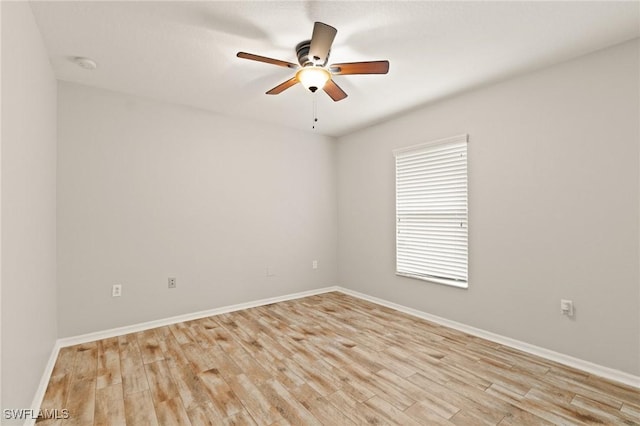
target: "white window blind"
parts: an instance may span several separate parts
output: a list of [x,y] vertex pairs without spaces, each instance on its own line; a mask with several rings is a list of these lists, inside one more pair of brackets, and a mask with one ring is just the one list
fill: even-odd
[[393,151],[396,159],[396,272],[400,275],[466,288],[468,284],[468,229],[467,206],[467,134]]

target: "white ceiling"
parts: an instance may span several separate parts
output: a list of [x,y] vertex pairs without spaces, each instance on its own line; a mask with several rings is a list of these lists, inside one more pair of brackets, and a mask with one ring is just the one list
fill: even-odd
[[[335,80],[350,96],[335,104],[324,92],[316,95],[319,121],[315,131],[322,134],[340,136],[441,98],[472,88],[555,63],[640,36],[640,2],[628,2],[309,2],[288,1],[230,2],[136,1],[114,2],[74,1],[70,2],[30,2],[58,79],[200,108],[227,115],[247,118],[311,131],[313,96],[298,85],[276,96],[267,96],[265,92],[293,75],[291,69],[235,58],[239,50],[296,63],[295,44],[310,38],[314,21],[321,21],[338,28],[329,63],[389,59],[389,75],[336,76]],[[99,64],[98,70],[88,71],[77,66],[68,59],[75,56],[89,56]]]

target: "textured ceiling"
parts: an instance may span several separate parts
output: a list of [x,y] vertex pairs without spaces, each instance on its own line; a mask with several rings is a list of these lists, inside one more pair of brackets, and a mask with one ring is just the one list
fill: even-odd
[[[58,79],[200,108],[219,113],[311,131],[314,95],[317,100],[318,122],[315,133],[340,136],[444,97],[571,58],[640,36],[640,2],[321,2],[181,2],[101,2],[89,1],[53,2],[30,2]],[[338,28],[329,63],[387,59],[391,62],[389,75],[336,76],[335,80],[350,96],[336,104],[323,93],[312,95],[298,85],[276,96],[267,96],[265,92],[294,74],[289,69],[235,58],[239,50],[296,63],[295,44],[310,38],[314,21],[321,21]],[[89,56],[99,64],[98,69],[89,72],[68,61],[73,56]]]

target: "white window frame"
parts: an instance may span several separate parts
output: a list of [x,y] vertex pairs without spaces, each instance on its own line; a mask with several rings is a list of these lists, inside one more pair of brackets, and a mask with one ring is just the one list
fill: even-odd
[[468,288],[468,162],[467,154],[468,134],[461,135],[394,150],[396,179],[396,274],[398,275],[461,288]]

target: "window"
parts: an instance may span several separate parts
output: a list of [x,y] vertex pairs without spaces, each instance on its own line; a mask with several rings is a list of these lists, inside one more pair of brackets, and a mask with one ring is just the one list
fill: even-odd
[[467,205],[467,134],[406,148],[395,150],[396,166],[396,274],[464,288],[468,288],[468,228]]

